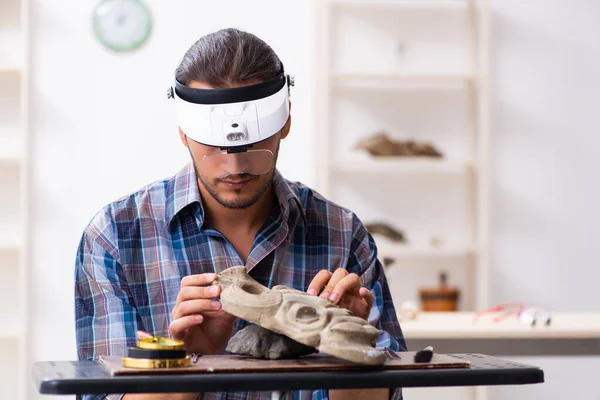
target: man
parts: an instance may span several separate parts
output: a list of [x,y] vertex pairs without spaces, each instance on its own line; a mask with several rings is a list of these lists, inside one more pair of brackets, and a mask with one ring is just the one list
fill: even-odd
[[[286,285],[329,299],[369,322],[381,331],[376,346],[401,351],[406,349],[384,273],[372,238],[355,214],[327,200],[306,186],[285,180],[275,167],[280,143],[289,133],[291,124],[289,94],[291,79],[283,73],[283,65],[271,48],[255,35],[227,28],[201,38],[188,50],[176,72],[176,83],[168,95],[177,103],[180,140],[190,153],[191,162],[171,178],[151,184],[104,207],[85,229],[78,250],[75,273],[76,333],[79,359],[95,359],[101,355],[125,355],[127,347],[136,345],[136,333],[183,340],[189,353],[214,354],[223,352],[230,337],[247,324],[222,311],[219,300],[220,287],[211,285],[218,273],[232,266],[245,265],[252,277],[265,286]],[[270,399],[273,393],[199,393],[101,395],[87,398],[163,400],[224,399]],[[295,399],[401,398],[401,390],[374,389],[349,391],[339,390],[297,391],[289,394]]]

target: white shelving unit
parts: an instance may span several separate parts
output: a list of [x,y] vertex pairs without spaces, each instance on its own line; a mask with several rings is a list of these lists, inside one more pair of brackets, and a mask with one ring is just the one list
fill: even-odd
[[[357,213],[362,222],[384,222],[402,231],[408,239],[407,243],[394,243],[375,235],[381,259],[391,257],[396,261],[385,269],[396,306],[407,300],[419,303],[418,288],[437,284],[437,273],[442,269],[449,273],[450,285],[460,288],[462,300],[456,313],[419,313],[415,320],[401,321],[406,340],[469,339],[600,339],[600,313],[551,312],[553,323],[546,329],[533,329],[513,319],[492,324],[486,318],[473,325],[474,312],[489,308],[489,281],[488,262],[490,114],[489,103],[489,0],[314,0],[315,18],[315,42],[316,188],[327,197]],[[354,148],[358,141],[382,131],[396,139],[411,139],[432,144],[445,155],[442,159],[418,158],[372,157]],[[485,399],[489,394],[484,386],[465,391],[461,388],[417,389],[405,392],[407,399]]]
[[[488,104],[488,14],[487,3],[473,0],[363,0],[316,0],[315,69],[316,73],[317,189],[327,197],[355,211],[363,223],[384,222],[401,231],[407,238],[407,243],[395,243],[375,234],[380,260],[390,257],[396,261],[385,270],[396,307],[406,300],[419,303],[418,288],[437,284],[438,273],[442,270],[449,272],[450,283],[461,290],[460,311],[471,312],[488,306],[488,157],[489,127]],[[427,158],[373,157],[354,148],[358,141],[382,131],[395,139],[411,139],[432,144],[444,154],[442,159]],[[421,313],[417,322],[402,324],[406,338],[426,336],[431,331],[444,335],[445,329],[460,321],[461,313],[442,314],[444,320]],[[483,388],[441,388],[434,390],[407,391],[406,398],[484,398],[488,395]]]
[[0,383],[3,398],[23,399],[27,397],[27,386],[30,382],[30,368],[27,351],[27,299],[26,295],[27,275],[27,265],[28,187],[28,156],[27,152],[28,134],[28,84],[29,0],[0,0],[0,272],[2,276],[0,282]]
[[[404,233],[408,243],[395,244],[380,235],[374,235],[381,259],[389,256],[396,261],[386,270],[396,305],[407,300],[418,302],[419,287],[437,285],[437,274],[442,270],[449,272],[450,284],[461,289],[460,311],[473,311],[487,306],[488,156],[488,6],[486,1],[464,0],[316,0],[316,57],[317,189],[326,196],[356,212],[363,222],[384,222]],[[422,157],[374,157],[354,148],[358,141],[378,132],[384,132],[394,139],[411,139],[432,144],[443,153],[442,159]]]

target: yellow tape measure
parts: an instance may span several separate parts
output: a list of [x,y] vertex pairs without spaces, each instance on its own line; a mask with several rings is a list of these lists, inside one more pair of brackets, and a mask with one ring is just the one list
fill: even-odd
[[123,358],[123,366],[130,368],[143,369],[175,368],[182,367],[187,367],[191,365],[191,360],[189,356],[185,358],[181,359],[142,359],[127,357]]

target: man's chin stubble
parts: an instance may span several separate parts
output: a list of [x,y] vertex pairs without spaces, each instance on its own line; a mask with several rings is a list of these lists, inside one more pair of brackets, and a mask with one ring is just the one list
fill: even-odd
[[[212,186],[207,185],[203,178],[200,176],[201,183],[212,197],[222,206],[229,209],[236,210],[240,210],[245,209],[250,207],[260,200],[260,199],[264,194],[271,187],[272,179],[272,175],[271,177],[265,186],[261,188],[248,199],[240,199],[228,201],[220,197],[215,188],[219,182],[215,180],[215,184]],[[240,190],[234,190],[234,193],[240,193]]]
[[213,179],[214,183],[212,186],[206,184],[205,180],[200,173],[192,156],[193,165],[198,181],[217,202],[223,207],[234,210],[239,210],[248,208],[257,202],[271,186],[272,184],[275,172],[275,166],[273,166],[269,173],[270,177],[264,187],[260,188],[253,197],[244,202],[226,201],[219,197],[215,189],[218,184],[218,180]]

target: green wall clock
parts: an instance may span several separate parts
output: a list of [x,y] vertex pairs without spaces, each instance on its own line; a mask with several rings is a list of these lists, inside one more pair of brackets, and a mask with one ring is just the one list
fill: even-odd
[[138,0],[102,0],[95,8],[93,14],[93,28],[97,39],[102,45],[111,50],[119,52],[126,52],[135,50],[145,43],[150,36],[152,29],[152,19],[150,11],[142,1]]

